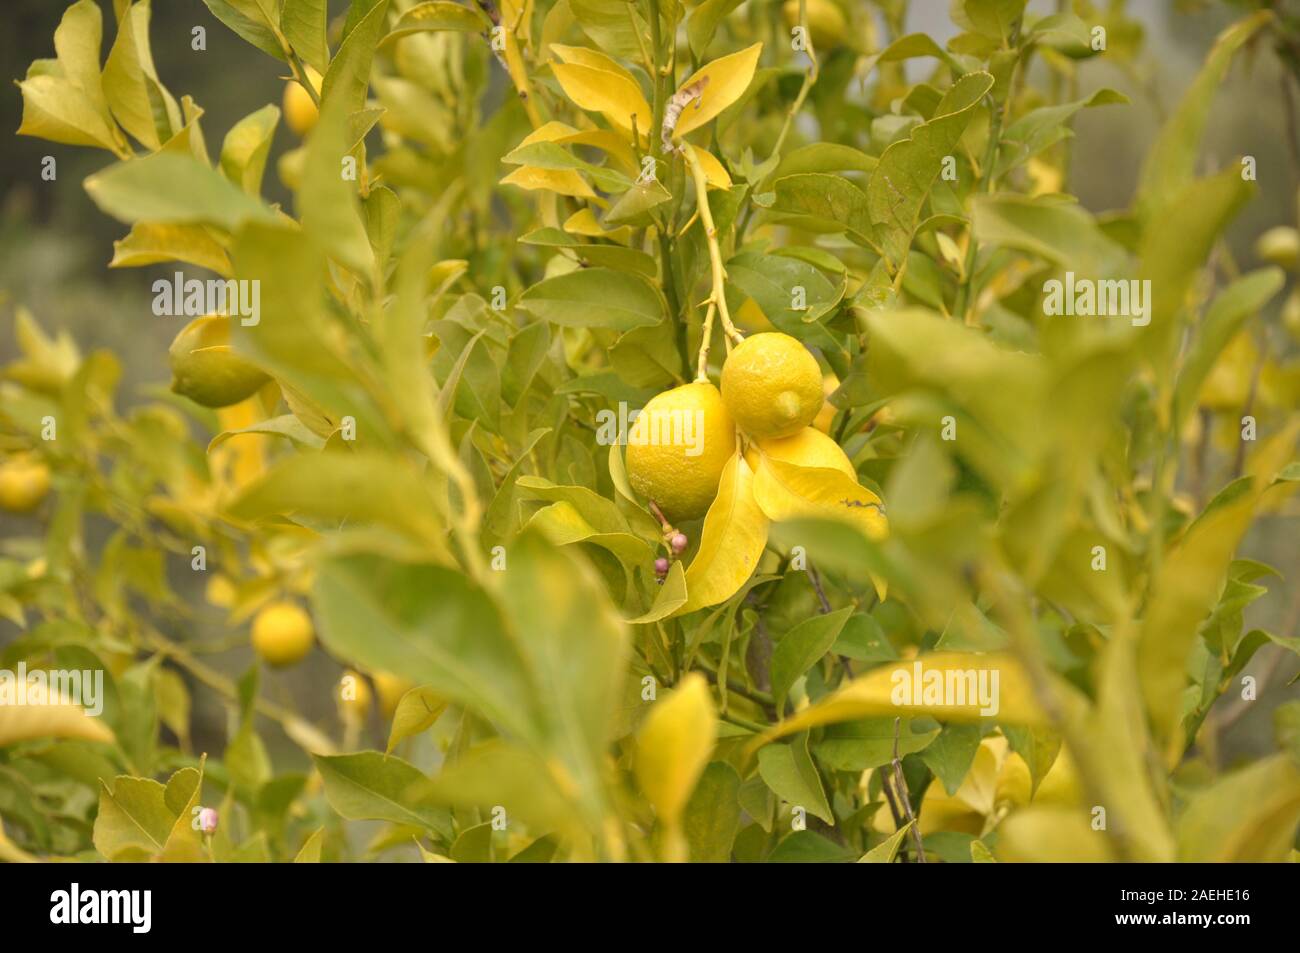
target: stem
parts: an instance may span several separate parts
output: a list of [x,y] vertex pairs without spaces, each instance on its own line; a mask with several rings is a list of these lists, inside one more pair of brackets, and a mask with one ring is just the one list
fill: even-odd
[[799,24],[803,31],[804,39],[807,44],[806,51],[811,64],[798,93],[788,112],[772,152],[772,156],[778,156],[793,123],[795,117],[802,107],[809,92],[819,75],[819,62],[816,55],[806,17],[806,0],[799,0]]
[[917,820],[913,812],[899,753],[899,745],[901,718],[896,717],[894,724],[894,735],[893,756],[891,764],[896,788],[906,818],[910,826],[910,831],[918,863],[927,863]]
[[[711,310],[715,305],[723,327],[724,339],[729,351],[733,342],[738,343],[743,340],[743,336],[733,324],[725,298],[725,273],[717,240],[717,231],[707,198],[707,179],[691,144],[683,143],[683,155],[692,175],[696,189],[697,207],[705,233],[711,264],[712,282],[710,296],[707,300]],[[708,336],[701,344],[701,363],[707,361]]]

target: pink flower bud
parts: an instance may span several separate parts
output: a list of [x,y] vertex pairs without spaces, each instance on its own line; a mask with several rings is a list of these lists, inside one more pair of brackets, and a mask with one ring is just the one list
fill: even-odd
[[689,542],[687,537],[681,533],[677,533],[670,539],[670,545],[674,554],[679,555],[685,551]]
[[660,576],[665,576],[669,569],[669,561],[665,558],[661,557],[656,559],[654,565],[656,574]]
[[198,829],[202,832],[208,834],[214,833],[217,829],[219,820],[218,810],[211,808],[203,808],[199,811],[198,818]]

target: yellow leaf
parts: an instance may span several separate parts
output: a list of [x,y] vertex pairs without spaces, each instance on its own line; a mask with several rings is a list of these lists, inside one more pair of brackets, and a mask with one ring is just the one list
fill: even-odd
[[738,591],[756,567],[766,544],[769,521],[755,501],[753,489],[754,474],[746,460],[737,452],[724,467],[718,492],[705,517],[700,547],[686,572],[687,601],[676,614],[680,614],[723,602]]
[[[693,149],[695,156],[698,160],[709,186],[714,188],[727,190],[731,188],[732,182],[726,170],[719,160],[711,153],[703,149]],[[687,148],[692,148],[688,144]]]
[[762,47],[760,42],[740,51],[720,58],[706,65],[687,79],[679,89],[679,93],[703,82],[699,92],[700,98],[684,109],[673,134],[675,138],[679,138],[713,119],[742,95],[751,83]]
[[521,166],[500,180],[501,184],[514,185],[527,190],[548,190],[558,194],[584,198],[595,198],[595,193],[576,171],[571,169],[557,170],[540,168],[529,166]]
[[[637,130],[643,138],[652,124],[652,109],[634,79],[625,70],[593,66],[582,62],[552,62],[553,72],[567,96],[582,109],[600,113],[620,131],[630,134],[634,116]],[[588,63],[601,55],[586,50]]]
[[1114,860],[1106,834],[1092,829],[1088,814],[1081,810],[1052,806],[1032,806],[1012,813],[999,825],[996,853],[998,860],[1004,862],[1039,862],[1100,863]]
[[549,47],[564,64],[574,64],[614,73],[636,86],[636,80],[632,73],[614,59],[603,53],[587,48],[553,44]]
[[600,225],[590,208],[582,207],[565,221],[562,227],[565,232],[571,234],[606,239],[624,244],[629,243],[633,233],[631,226],[622,226],[607,230]]
[[[761,744],[816,726],[873,717],[927,715],[944,721],[979,722],[983,720],[1017,724],[1043,725],[1047,720],[1036,702],[1028,675],[1013,657],[999,654],[931,653],[881,666],[857,678],[828,697],[775,726],[760,739]],[[1077,707],[1078,696],[1063,683],[1055,683],[1058,695]]]
[[231,264],[225,250],[203,226],[191,224],[162,224],[136,223],[126,237],[114,242],[114,255],[109,268],[138,267],[169,261],[182,261],[209,269],[224,277],[231,276]]
[[89,715],[79,706],[68,701],[56,701],[52,704],[0,704],[0,748],[22,741],[40,738],[69,738],[108,743],[114,742],[114,734],[102,721]]
[[648,714],[638,734],[635,771],[639,784],[665,827],[674,828],[712,752],[717,734],[717,724],[713,701],[704,677],[693,671],[681,681],[671,695],[657,703]]
[[888,534],[888,525],[880,498],[839,470],[819,467],[803,467],[773,458],[760,450],[754,484],[754,495],[764,514],[774,522],[804,517],[828,517],[846,521],[858,527],[872,540],[883,540]]

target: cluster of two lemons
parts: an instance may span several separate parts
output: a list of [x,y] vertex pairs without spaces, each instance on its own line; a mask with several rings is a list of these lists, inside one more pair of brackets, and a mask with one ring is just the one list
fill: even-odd
[[[716,496],[723,469],[736,450],[737,426],[768,457],[800,466],[835,469],[856,480],[853,464],[834,440],[813,426],[824,403],[823,375],[815,358],[799,341],[781,332],[764,332],[747,337],[726,359],[721,374],[721,390],[702,380],[661,393],[647,403],[631,433],[626,457],[629,480],[635,490],[656,503],[670,520],[688,520],[703,517]],[[690,433],[694,440],[678,439],[685,431],[668,430],[662,422],[680,419],[683,414],[703,422],[699,433]],[[746,456],[752,467],[758,463],[753,446]],[[664,441],[665,432],[674,438]]]

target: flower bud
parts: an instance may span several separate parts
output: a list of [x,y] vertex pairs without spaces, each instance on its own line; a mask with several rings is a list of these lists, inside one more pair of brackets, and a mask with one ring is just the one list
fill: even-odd
[[208,834],[214,833],[218,827],[219,817],[217,809],[204,807],[198,812],[198,829],[202,832]]
[[654,565],[655,571],[658,576],[665,576],[669,569],[669,562],[665,557],[656,558]]
[[687,537],[681,533],[677,533],[670,539],[670,545],[674,554],[679,555],[685,551],[689,542]]

